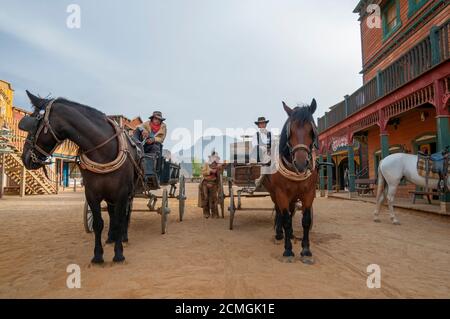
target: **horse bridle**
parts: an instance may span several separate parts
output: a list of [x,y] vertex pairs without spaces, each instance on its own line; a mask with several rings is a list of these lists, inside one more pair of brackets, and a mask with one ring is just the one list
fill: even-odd
[[318,131],[314,121],[310,122],[313,128],[314,138],[313,142],[310,146],[301,143],[291,147],[290,141],[291,131],[291,120],[289,119],[287,123],[286,131],[287,137],[287,143],[286,143],[290,156],[290,163],[283,156],[283,160],[285,161],[293,167],[295,171],[299,174],[296,163],[295,155],[298,151],[302,150],[306,152],[308,157],[308,168],[314,169],[314,163],[315,159],[313,157],[313,147],[317,147],[316,143],[317,135]]
[[[33,119],[36,122],[32,124],[37,127],[36,131],[34,133],[30,130],[25,128],[21,128],[21,123],[19,123],[19,128],[29,132],[29,135],[24,143],[30,145],[30,155],[32,162],[42,165],[48,165],[52,163],[48,159],[53,155],[51,155],[56,149],[63,141],[56,134],[50,123],[49,118],[51,109],[56,99],[51,99],[53,100],[48,101],[46,105],[44,110],[40,110],[38,115]],[[40,147],[37,142],[42,132],[46,134],[50,133],[57,143],[55,145],[50,152],[47,152]],[[38,155],[44,156],[45,160],[40,159]],[[29,115],[27,119],[31,118]],[[21,122],[24,120],[22,118]]]

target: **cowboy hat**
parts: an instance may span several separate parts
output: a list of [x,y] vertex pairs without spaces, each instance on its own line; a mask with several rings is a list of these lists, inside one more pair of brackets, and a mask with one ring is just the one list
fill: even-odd
[[215,163],[214,162],[218,164],[220,162],[220,158],[217,153],[213,151],[211,155],[208,156],[208,160],[209,164]]
[[151,120],[155,117],[161,120],[162,121],[166,120],[166,119],[162,117],[162,113],[159,111],[154,111],[152,115],[152,116],[149,117],[150,121]]
[[265,124],[269,123],[269,120],[265,120],[267,119],[264,117],[258,117],[258,120],[255,122],[253,122],[257,125],[261,123],[265,123]]

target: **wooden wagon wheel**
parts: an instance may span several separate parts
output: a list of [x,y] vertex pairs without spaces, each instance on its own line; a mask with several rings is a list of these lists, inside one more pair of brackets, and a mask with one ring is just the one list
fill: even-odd
[[221,215],[223,219],[224,217],[224,201],[225,197],[223,183],[223,176],[221,173],[219,176],[219,191],[218,198],[221,211]]
[[179,178],[179,194],[177,198],[179,202],[179,221],[181,222],[183,219],[185,208],[186,195],[185,194],[185,179],[184,175],[181,175]]
[[168,194],[167,189],[164,189],[163,191],[161,207],[160,208],[161,220],[162,234],[164,234],[167,232],[168,220],[168,216],[170,212],[170,210],[168,206]]
[[88,201],[85,201],[83,213],[84,226],[86,233],[92,233],[93,231],[93,215],[92,211],[89,206],[87,202]]
[[229,229],[232,230],[233,230],[233,225],[234,217],[236,209],[234,201],[234,195],[232,187],[232,182],[230,179],[229,184],[230,203],[229,210],[230,214],[230,218]]

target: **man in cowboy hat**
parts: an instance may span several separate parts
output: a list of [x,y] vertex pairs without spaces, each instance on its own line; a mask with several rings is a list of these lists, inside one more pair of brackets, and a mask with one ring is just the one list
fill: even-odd
[[260,188],[263,183],[265,176],[270,173],[270,168],[272,148],[272,134],[267,128],[267,124],[270,122],[264,117],[259,117],[255,123],[258,127],[257,131],[254,135],[252,140],[253,154],[252,158],[256,159],[256,163],[261,164],[261,176],[256,181],[256,189]]
[[144,146],[144,153],[160,154],[162,150],[162,145],[165,139],[167,130],[166,124],[162,122],[166,119],[162,117],[162,113],[159,111],[154,111],[152,115],[149,118],[149,120],[141,124],[136,130],[135,135],[140,141],[145,141]]
[[203,209],[203,214],[205,218],[213,217],[211,218],[219,218],[218,207],[218,201],[219,179],[220,173],[221,175],[223,171],[223,167],[220,163],[220,158],[214,150],[211,155],[208,156],[208,160],[204,165],[202,169],[202,180],[200,184],[199,190],[199,194],[200,204]]

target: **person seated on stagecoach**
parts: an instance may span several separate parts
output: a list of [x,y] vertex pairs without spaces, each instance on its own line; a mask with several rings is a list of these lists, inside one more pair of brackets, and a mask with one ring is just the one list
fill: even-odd
[[270,174],[271,170],[270,163],[271,165],[271,156],[273,143],[272,142],[272,133],[267,128],[267,124],[270,122],[264,117],[259,117],[255,123],[258,127],[257,131],[254,135],[252,141],[252,161],[257,163],[261,165],[261,175],[256,181],[256,189],[260,188],[263,184],[266,175]]
[[151,154],[160,155],[162,151],[162,145],[166,137],[167,132],[167,128],[165,122],[164,124],[165,119],[160,111],[155,111],[149,118],[149,120],[141,124],[136,130],[134,134],[135,138],[143,143],[144,152]]

